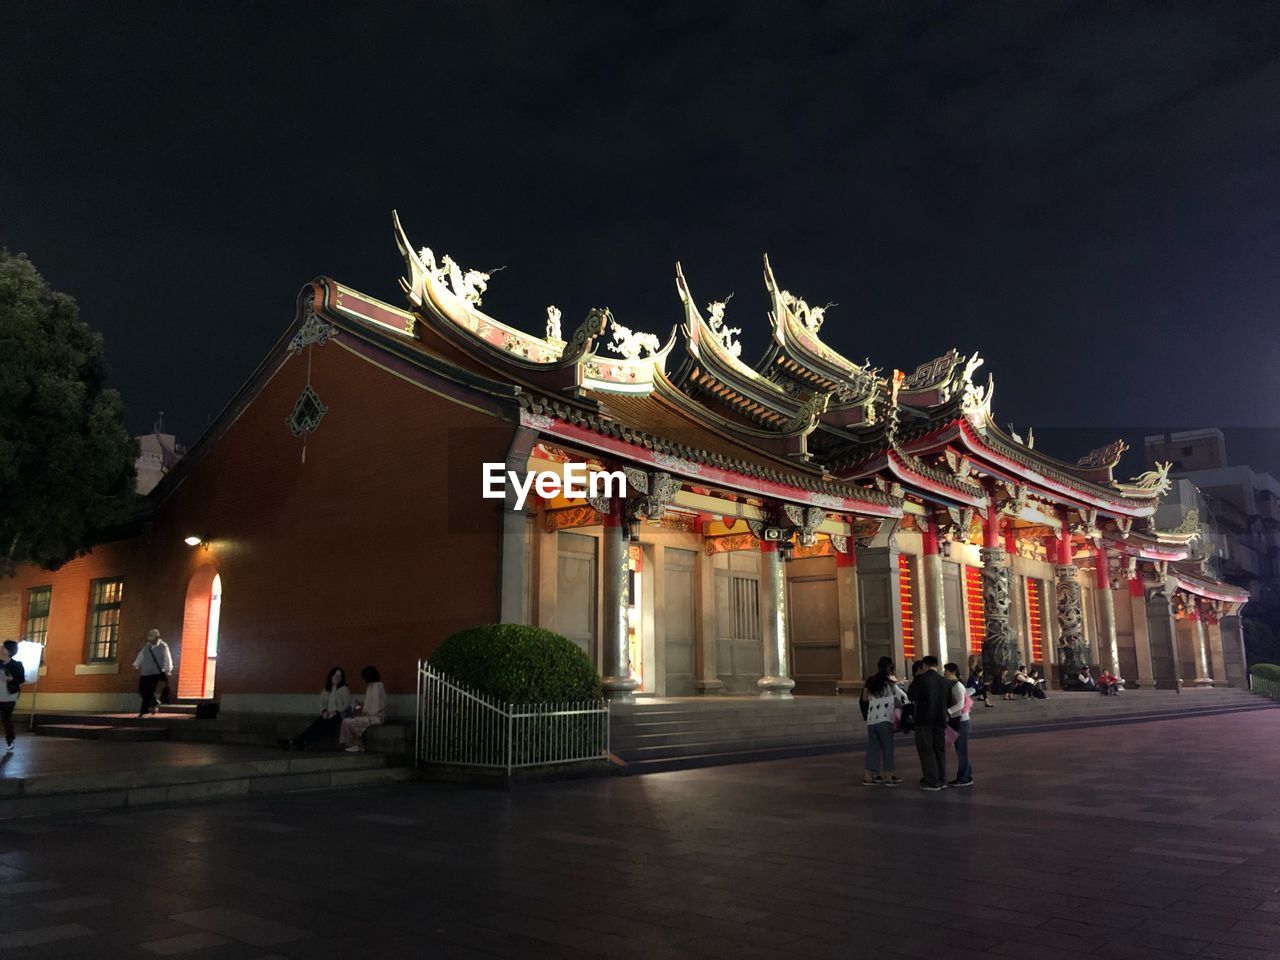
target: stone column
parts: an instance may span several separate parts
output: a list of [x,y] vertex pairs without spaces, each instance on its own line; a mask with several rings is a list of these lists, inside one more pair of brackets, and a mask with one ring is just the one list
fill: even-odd
[[617,497],[609,502],[609,509],[603,519],[602,565],[603,589],[603,647],[602,682],[606,697],[613,701],[632,702],[636,682],[630,675],[630,659],[627,615],[629,606],[628,543],[623,524],[623,499]]
[[[527,509],[517,509],[514,485],[507,484],[503,515],[502,531],[499,615],[500,623],[529,624],[532,619],[532,597],[534,590],[530,567],[531,545]],[[523,427],[517,430],[509,449],[504,467],[506,471],[514,471],[522,483],[527,475],[528,458],[537,439],[537,432]]]
[[1001,668],[1016,669],[1018,653],[1010,630],[1011,574],[1004,547],[1000,541],[996,508],[993,498],[989,502],[984,522],[984,544],[981,550],[985,632],[983,647],[983,663],[988,677],[998,678]]
[[1213,686],[1213,680],[1209,661],[1208,648],[1203,614],[1196,609],[1187,616],[1191,622],[1192,638],[1196,660],[1196,672],[1195,685],[1200,686]]
[[1099,631],[1098,646],[1103,668],[1117,677],[1121,676],[1120,670],[1114,600],[1114,596],[1110,585],[1108,553],[1101,544],[1095,544],[1093,548],[1095,564],[1095,585],[1099,615]]
[[840,643],[841,678],[837,683],[837,693],[860,691],[865,677],[871,670],[863,663],[858,589],[857,550],[853,536],[835,541],[836,581]]
[[931,516],[927,521],[923,536],[922,584],[927,636],[924,643],[925,651],[938,657],[940,663],[944,664],[949,661],[946,640],[945,606],[943,588],[942,559],[939,552],[939,542],[936,522]]
[[764,674],[757,682],[762,697],[792,698],[791,690],[796,683],[789,676],[785,570],[777,541],[761,540],[761,567],[759,595],[762,649],[762,667]]
[[1135,649],[1137,661],[1137,675],[1134,687],[1152,687],[1155,679],[1143,586],[1141,579],[1135,577],[1128,581],[1128,592],[1132,615]]
[[1224,640],[1220,622],[1217,616],[1210,616],[1205,623],[1212,672],[1211,674],[1216,684],[1225,686],[1229,685],[1229,681],[1224,658]]

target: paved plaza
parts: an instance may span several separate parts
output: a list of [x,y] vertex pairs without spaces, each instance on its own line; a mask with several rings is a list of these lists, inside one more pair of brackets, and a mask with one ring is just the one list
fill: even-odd
[[1128,958],[1192,956],[1259,960],[1280,956],[1280,828],[1276,800],[1280,711],[1273,710],[975,740],[976,787],[930,795],[912,787],[919,771],[909,749],[898,767],[909,783],[897,789],[860,787],[860,758],[850,754],[678,772],[524,786],[510,792],[450,785],[412,784],[0,823],[0,890],[5,891],[0,956],[244,958],[413,957],[940,957]]

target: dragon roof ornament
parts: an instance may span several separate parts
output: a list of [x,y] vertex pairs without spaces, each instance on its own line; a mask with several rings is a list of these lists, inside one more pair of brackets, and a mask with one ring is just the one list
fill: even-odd
[[1106,445],[1093,449],[1076,461],[1076,466],[1089,469],[1108,469],[1113,468],[1118,464],[1121,457],[1130,447],[1123,439],[1118,439]]
[[1153,496],[1163,496],[1172,488],[1172,481],[1169,476],[1172,466],[1172,461],[1154,464],[1154,469],[1145,472],[1136,477],[1131,478],[1129,486],[1136,489],[1146,491]]

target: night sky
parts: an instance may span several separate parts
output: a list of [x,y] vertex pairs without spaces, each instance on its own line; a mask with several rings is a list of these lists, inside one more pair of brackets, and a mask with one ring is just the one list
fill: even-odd
[[[822,335],[849,356],[907,370],[953,346],[982,352],[995,376],[998,419],[1102,436],[1133,424],[1280,428],[1275,392],[1280,355],[1280,7],[1273,3],[794,3],[81,3],[9,0],[0,7],[0,244],[29,254],[53,286],[75,295],[88,322],[101,333],[136,433],[165,410],[165,425],[191,444],[290,322],[297,289],[320,273],[401,305],[390,211],[398,208],[412,240],[474,267],[507,267],[493,278],[484,309],[514,326],[541,333],[547,303],[559,304],[570,330],[592,305],[609,305],[621,323],[665,335],[681,316],[672,272],[678,258],[700,303],[735,293],[726,319],[744,329],[745,356],[758,357],[768,332],[760,254],[768,251],[781,283],[813,303],[836,301]],[[1254,431],[1256,464],[1280,470],[1278,434]]]

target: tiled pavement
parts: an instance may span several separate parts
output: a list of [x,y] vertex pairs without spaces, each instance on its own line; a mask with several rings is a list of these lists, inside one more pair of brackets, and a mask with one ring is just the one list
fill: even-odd
[[[858,757],[842,755],[671,773],[526,786],[509,793],[456,786],[416,784],[0,824],[0,957],[328,958],[333,957],[709,957],[1062,958],[1280,958],[1279,710],[1007,737],[972,743],[978,785],[939,793],[859,787]],[[906,749],[899,770],[913,782],[918,768]]]

